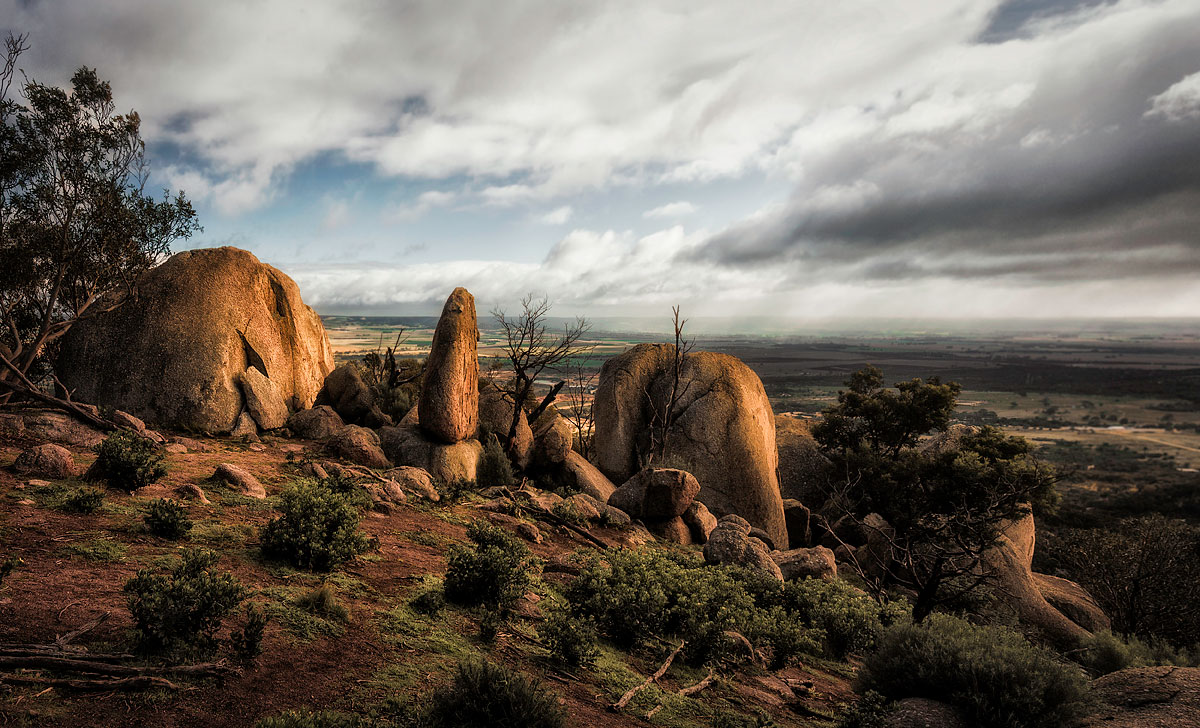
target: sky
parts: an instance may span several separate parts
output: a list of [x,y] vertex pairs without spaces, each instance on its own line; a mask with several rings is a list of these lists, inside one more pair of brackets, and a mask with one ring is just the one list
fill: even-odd
[[698,316],[852,317],[1183,317],[1200,315],[1200,8],[1198,0],[890,0],[886,2],[645,0],[604,2],[445,0],[430,2],[341,1],[0,0],[0,30],[28,34],[31,47],[19,64],[30,79],[61,85],[83,64],[111,81],[119,108],[139,111],[155,188],[182,189],[195,204],[205,231],[174,247],[243,246],[295,278],[306,301],[322,313],[433,314],[456,285],[473,291],[482,309],[514,307],[528,291],[551,298],[555,314],[669,316],[672,304]]

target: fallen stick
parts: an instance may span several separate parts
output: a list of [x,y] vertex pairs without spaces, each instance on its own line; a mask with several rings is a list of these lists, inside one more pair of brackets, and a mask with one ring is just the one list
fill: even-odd
[[140,690],[154,688],[162,688],[170,690],[178,690],[179,686],[164,678],[151,676],[139,676],[110,679],[65,679],[36,676],[26,676],[4,675],[0,674],[0,682],[15,684],[34,684],[88,691],[95,690]]
[[57,638],[54,643],[61,648],[65,648],[69,643],[100,625],[110,616],[110,612],[104,612],[101,616],[90,622]]
[[[715,675],[714,670],[710,668],[709,674],[699,682],[691,686],[680,689],[675,694],[686,697],[692,695],[701,691],[710,685],[715,681]],[[648,712],[643,718],[649,720],[660,711],[663,709],[664,705],[661,701],[657,706]]]
[[638,693],[663,676],[667,671],[675,658],[682,650],[687,641],[681,641],[655,673],[649,677],[642,683],[626,692],[619,701],[609,706],[609,709],[615,712],[625,707]]
[[44,669],[62,672],[85,673],[112,676],[146,676],[166,674],[181,674],[205,677],[227,675],[237,670],[221,663],[204,663],[193,665],[138,667],[95,660],[40,654],[22,656],[0,656],[0,668],[11,669]]

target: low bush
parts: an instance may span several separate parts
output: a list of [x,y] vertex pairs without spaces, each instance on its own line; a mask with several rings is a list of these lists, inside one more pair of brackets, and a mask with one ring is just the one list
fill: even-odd
[[170,540],[179,540],[188,534],[193,526],[193,522],[187,518],[187,512],[179,502],[167,499],[156,499],[149,504],[148,512],[144,517],[144,523],[148,531],[153,535]]
[[893,704],[882,695],[874,691],[867,691],[864,695],[860,696],[839,721],[836,728],[887,728],[890,715],[893,709]]
[[503,610],[509,609],[525,594],[531,583],[531,577],[538,567],[538,560],[517,537],[505,530],[482,521],[474,521],[467,530],[474,547],[455,546],[451,548],[445,580],[444,593],[448,600],[468,606],[483,606]]
[[1110,632],[1099,632],[1084,640],[1079,649],[1071,656],[1091,673],[1098,676],[1128,668],[1157,665],[1196,666],[1199,655],[1189,651],[1177,649],[1161,638],[1144,641],[1134,636],[1123,638]]
[[477,468],[476,482],[481,486],[487,487],[498,486],[511,487],[517,483],[509,459],[497,437],[493,433],[486,436],[485,446],[479,457]]
[[933,614],[920,624],[899,624],[887,630],[875,651],[866,656],[859,674],[860,689],[876,691],[889,700],[920,696],[951,703],[963,711],[970,724],[984,728],[1054,728],[1070,724],[1087,709],[1087,681],[1079,667],[1061,662],[1055,654],[1027,642],[1022,636],[1007,629],[974,625],[950,615]]
[[298,481],[285,488],[280,497],[279,515],[264,526],[260,533],[261,550],[265,556],[285,561],[297,567],[321,571],[328,571],[368,549],[369,542],[365,534],[358,529],[360,517],[358,511],[347,497],[313,481]]
[[339,602],[333,589],[327,584],[322,584],[321,586],[302,595],[297,600],[298,606],[310,613],[331,620],[345,622],[349,620],[350,613],[348,608]]
[[87,477],[107,482],[110,486],[130,491],[152,484],[166,474],[165,457],[155,443],[130,430],[119,430],[109,436],[95,448],[97,458],[89,470]]
[[483,660],[460,663],[452,683],[435,691],[410,723],[415,728],[562,728],[565,724],[565,714],[555,695],[523,674],[510,668]]
[[91,514],[98,510],[103,504],[105,493],[102,489],[87,487],[78,487],[65,492],[60,506],[62,510],[73,513]]
[[230,636],[231,645],[236,656],[243,662],[250,663],[262,653],[262,642],[269,619],[265,613],[255,605],[248,605],[246,612],[246,622],[242,629],[234,632]]
[[214,569],[219,555],[207,549],[187,549],[182,552],[180,561],[166,574],[143,568],[125,584],[124,590],[135,625],[139,647],[146,652],[174,654],[180,657],[210,653],[216,646],[215,634],[225,617],[235,609],[245,596],[245,590],[232,574]]
[[910,609],[906,603],[897,601],[880,604],[844,581],[832,580],[807,579],[786,582],[783,587],[783,609],[801,619],[806,624],[823,632],[825,653],[836,659],[843,659],[849,654],[862,652],[872,648],[887,626],[909,621]]
[[574,504],[564,500],[556,503],[551,508],[551,514],[569,524],[580,527],[586,527],[588,524],[588,519]]
[[428,615],[434,615],[440,612],[445,605],[445,596],[443,587],[440,584],[422,589],[415,596],[410,599],[409,603],[412,608],[420,613]]
[[589,666],[594,663],[598,655],[598,635],[594,620],[572,614],[569,609],[558,607],[551,610],[538,631],[539,636],[554,660],[571,667]]

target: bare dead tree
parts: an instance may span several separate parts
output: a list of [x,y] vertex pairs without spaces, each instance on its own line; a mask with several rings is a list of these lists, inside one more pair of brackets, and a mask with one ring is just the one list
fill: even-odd
[[592,396],[592,389],[598,374],[597,370],[587,367],[584,357],[576,357],[569,362],[566,392],[569,409],[563,412],[564,416],[576,429],[579,439],[579,452],[584,458],[588,458],[595,426],[594,400]]
[[[510,447],[514,439],[522,410],[530,396],[536,379],[547,371],[553,371],[564,362],[589,352],[595,347],[583,343],[585,335],[590,331],[590,322],[579,316],[573,324],[564,324],[561,334],[548,331],[547,320],[551,305],[547,297],[537,298],[531,293],[521,301],[522,311],[516,318],[510,317],[501,309],[493,309],[492,314],[501,328],[504,339],[501,347],[513,373],[513,378],[500,386],[506,397],[514,403],[513,414],[506,440]],[[529,415],[530,422],[534,420],[550,405],[565,382],[560,380]]]
[[694,346],[694,340],[687,339],[684,335],[684,330],[687,320],[680,318],[680,306],[672,307],[673,319],[674,344],[670,373],[671,390],[665,402],[659,403],[648,388],[644,393],[651,412],[650,425],[650,451],[647,459],[647,463],[662,462],[668,453],[668,440],[669,432],[679,414],[678,404],[690,387],[692,381],[682,382],[682,372],[685,359]]

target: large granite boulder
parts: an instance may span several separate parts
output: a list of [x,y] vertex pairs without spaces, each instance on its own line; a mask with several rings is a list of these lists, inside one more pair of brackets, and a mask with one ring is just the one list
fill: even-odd
[[76,323],[63,338],[56,369],[75,399],[123,410],[154,424],[211,432],[229,432],[242,410],[244,398],[237,379],[252,366],[273,383],[288,406],[297,409],[310,406],[333,364],[332,353],[320,317],[302,301],[293,279],[241,249],[225,247],[180,252],[139,278],[139,295],[113,311]]
[[[478,430],[496,435],[502,444],[509,446],[505,441],[516,409],[515,404],[496,384],[484,378],[479,384]],[[519,467],[528,467],[531,459],[534,442],[533,433],[523,408],[517,415],[518,423],[511,450]]]
[[[685,355],[680,378],[682,394],[677,401],[675,422],[667,435],[667,449],[672,462],[691,473],[701,485],[698,499],[717,515],[735,513],[766,532],[776,544],[788,543],[777,474],[774,416],[760,380],[745,364],[732,356],[710,352],[696,352]],[[650,425],[656,411],[664,412],[672,390],[673,345],[641,344],[607,361],[602,368],[595,397],[596,430],[595,463],[614,483],[627,481],[646,460],[650,446]]]
[[608,500],[609,504],[626,512],[632,517],[653,521],[663,521],[682,516],[699,493],[700,485],[690,473],[675,468],[644,468],[614,491]]
[[479,398],[479,366],[477,352],[478,333],[474,298],[465,288],[455,288],[447,299],[433,336],[418,404],[422,413],[420,428],[429,439],[446,444],[453,444],[475,435],[478,424]]
[[747,521],[738,516],[730,514],[722,517],[710,534],[703,550],[705,562],[712,565],[737,565],[761,571],[782,581],[783,575],[780,568],[772,558],[769,547],[761,540],[750,535],[751,527]]
[[811,548],[798,548],[786,551],[778,551],[772,552],[771,556],[779,567],[785,580],[801,580],[808,578],[831,580],[837,577],[837,568],[833,551],[824,547],[818,546]]
[[1093,633],[1111,630],[1111,621],[1092,595],[1079,585],[1069,580],[1045,574],[1032,573],[1033,582],[1041,595],[1048,603],[1076,624]]
[[1100,704],[1081,724],[1090,728],[1144,728],[1200,726],[1200,668],[1167,666],[1129,668],[1108,674],[1093,681],[1091,693]]
[[353,425],[347,425],[334,435],[327,442],[327,446],[330,451],[350,462],[372,468],[388,468],[391,464],[381,447],[380,437],[373,431],[364,427]]
[[418,408],[414,406],[398,426],[383,427],[378,432],[384,454],[395,464],[423,468],[439,483],[450,483],[463,481],[474,482],[476,478],[478,460],[484,449],[478,440],[468,439],[452,444],[446,444],[429,440],[420,429]]
[[819,509],[826,500],[826,481],[831,463],[821,452],[811,433],[807,422],[790,416],[776,415],[775,420],[775,430],[778,455],[778,477],[781,495],[785,499],[794,499],[813,509]]
[[345,423],[375,428],[392,424],[392,420],[377,406],[375,394],[363,380],[357,367],[353,364],[343,364],[335,369],[326,377],[314,403],[318,406],[330,406]]

